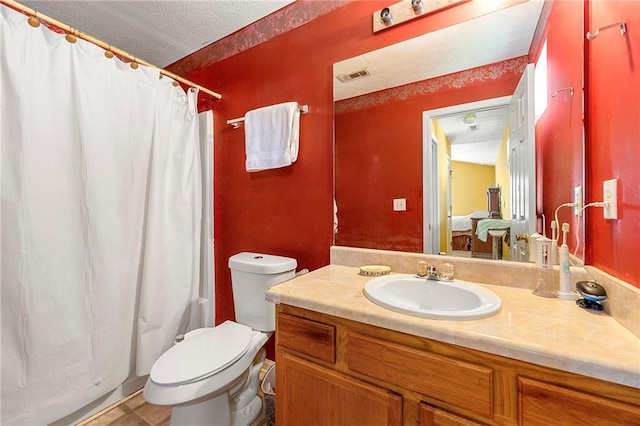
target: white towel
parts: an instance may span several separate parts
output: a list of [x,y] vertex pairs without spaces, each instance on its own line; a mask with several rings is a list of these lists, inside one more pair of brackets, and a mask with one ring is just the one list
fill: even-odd
[[298,156],[299,138],[299,123],[300,113],[297,102],[288,102],[249,111],[245,115],[246,170],[251,172],[288,166],[295,162]]

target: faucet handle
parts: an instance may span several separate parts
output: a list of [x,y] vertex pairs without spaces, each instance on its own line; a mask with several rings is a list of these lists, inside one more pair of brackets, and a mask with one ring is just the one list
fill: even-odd
[[417,265],[417,276],[421,277],[425,277],[428,273],[428,267],[426,262],[424,261],[419,261]]
[[455,267],[453,264],[449,263],[445,263],[441,265],[440,272],[440,279],[443,281],[453,281],[454,279],[455,271]]

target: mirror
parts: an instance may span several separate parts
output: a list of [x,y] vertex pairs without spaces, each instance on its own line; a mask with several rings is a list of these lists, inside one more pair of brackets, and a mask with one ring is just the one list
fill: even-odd
[[[488,241],[478,242],[474,235],[479,221],[485,219],[508,222],[523,215],[518,209],[532,211],[531,220],[519,233],[531,233],[542,226],[535,177],[510,176],[509,168],[516,162],[509,152],[513,129],[509,123],[517,122],[522,111],[508,105],[527,65],[529,51],[544,2],[527,2],[334,64],[335,196],[338,222],[335,245],[428,253],[445,252],[460,256],[523,260],[528,258],[518,246],[510,243],[516,236],[508,224],[506,233],[496,232]],[[543,159],[530,154],[523,157],[533,162],[532,171],[540,170]],[[489,230],[497,231],[498,222],[493,222]]]

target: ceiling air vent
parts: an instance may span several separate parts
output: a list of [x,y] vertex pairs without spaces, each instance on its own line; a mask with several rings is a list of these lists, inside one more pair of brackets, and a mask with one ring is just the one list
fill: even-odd
[[349,73],[343,74],[336,77],[339,81],[344,82],[348,82],[357,79],[369,76],[371,75],[368,70],[364,69],[356,71]]

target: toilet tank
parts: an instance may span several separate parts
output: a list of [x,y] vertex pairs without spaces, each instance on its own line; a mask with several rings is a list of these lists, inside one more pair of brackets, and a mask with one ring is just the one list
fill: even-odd
[[255,330],[266,331],[275,331],[275,305],[265,301],[265,293],[268,288],[294,277],[297,264],[296,259],[272,255],[247,252],[243,252],[230,257],[228,265],[231,271],[232,285],[236,322],[246,325]]

